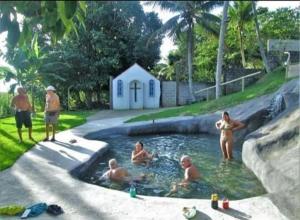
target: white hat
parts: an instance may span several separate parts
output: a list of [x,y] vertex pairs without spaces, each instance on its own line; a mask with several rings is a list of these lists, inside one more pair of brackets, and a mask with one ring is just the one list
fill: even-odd
[[46,89],[46,91],[55,91],[55,88],[52,86],[48,86]]

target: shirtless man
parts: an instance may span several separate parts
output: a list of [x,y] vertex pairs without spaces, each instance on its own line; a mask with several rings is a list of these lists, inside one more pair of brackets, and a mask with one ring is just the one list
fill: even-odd
[[223,112],[222,117],[222,119],[216,122],[215,127],[216,125],[216,128],[221,130],[220,142],[220,146],[223,154],[224,159],[233,159],[232,151],[233,145],[233,131],[235,131],[244,127],[246,125],[238,121],[234,120],[230,118],[228,112]]
[[179,183],[174,184],[171,190],[166,196],[168,196],[177,191],[178,191],[178,186],[187,188],[191,182],[196,181],[200,179],[200,174],[196,167],[193,165],[190,157],[186,155],[183,155],[181,158],[180,163],[181,161],[181,167],[185,170],[184,175],[184,179]]
[[17,130],[18,130],[19,142],[20,144],[23,140],[22,135],[22,125],[24,124],[27,129],[28,127],[28,131],[29,139],[33,140],[32,135],[32,129],[31,112],[32,108],[27,95],[25,89],[21,87],[17,88],[18,95],[14,96],[11,102],[11,107],[15,109],[15,118]]
[[138,141],[135,146],[135,149],[136,150],[132,151],[131,160],[133,163],[138,164],[144,163],[147,164],[153,159],[154,155],[151,154],[146,151],[143,147],[143,143],[139,141]]
[[55,135],[56,127],[58,120],[60,109],[60,101],[58,96],[55,92],[55,88],[52,86],[48,86],[46,90],[47,91],[46,98],[45,113],[46,133],[46,137],[44,140],[44,141],[48,141],[49,139],[49,130],[50,124],[52,127],[52,137],[51,141],[55,141]]
[[109,170],[104,173],[99,179],[100,181],[109,179],[109,180],[121,183],[127,182],[128,183],[132,181],[140,181],[145,178],[144,177],[142,174],[141,177],[137,178],[132,178],[131,176],[125,168],[121,167],[119,167],[117,162],[116,159],[110,159],[109,162]]

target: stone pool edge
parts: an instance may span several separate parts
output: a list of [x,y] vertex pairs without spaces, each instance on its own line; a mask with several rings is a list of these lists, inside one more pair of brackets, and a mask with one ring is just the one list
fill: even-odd
[[[196,117],[191,116],[183,117],[177,117],[169,119],[155,120],[147,122],[131,123],[102,130],[102,134],[103,136],[114,133],[116,134],[137,135],[142,134],[165,133],[203,133],[218,134],[218,132],[214,126],[215,121],[220,118],[220,112],[215,112],[217,113],[208,114]],[[261,127],[268,123],[267,118],[272,99],[275,97],[276,93],[270,95],[266,95],[256,99],[231,108],[230,111],[231,115],[236,119],[248,124],[247,128],[237,133],[237,140],[244,143],[248,143],[245,137],[253,132],[253,133]],[[279,90],[285,97],[286,104],[289,105],[293,102],[298,99],[297,96],[297,89],[294,88],[298,86],[299,91],[299,86],[297,80],[293,80],[285,85]],[[258,197],[251,197],[254,198],[269,198],[272,203],[275,203],[277,208],[281,206],[287,198],[282,195],[279,200],[275,192],[271,192]],[[282,218],[286,218],[287,215],[291,220],[295,217],[294,212],[296,211],[295,207],[291,207],[287,208],[285,205],[283,212],[279,212],[283,215]],[[99,131],[87,133],[84,137],[90,139],[99,138]],[[264,183],[253,167],[248,166],[256,175],[259,180]],[[291,216],[289,208],[294,208]],[[298,200],[293,198],[293,202],[298,202]],[[255,111],[248,111],[254,107]],[[243,163],[245,158],[243,149]],[[289,90],[294,89],[293,93]],[[263,184],[266,189],[269,188]],[[246,111],[242,110],[246,108]],[[249,198],[245,200],[251,199]]]

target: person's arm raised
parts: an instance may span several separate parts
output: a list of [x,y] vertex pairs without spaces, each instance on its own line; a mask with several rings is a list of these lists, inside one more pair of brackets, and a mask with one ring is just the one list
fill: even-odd
[[234,128],[231,130],[234,131],[241,129],[245,127],[245,124],[239,121],[234,121]]
[[217,129],[220,129],[221,124],[221,120],[220,120],[216,122],[215,125]]
[[138,153],[136,155],[134,150],[132,153],[132,158],[131,156],[132,160],[134,160],[139,156],[144,153],[144,150],[143,150]]

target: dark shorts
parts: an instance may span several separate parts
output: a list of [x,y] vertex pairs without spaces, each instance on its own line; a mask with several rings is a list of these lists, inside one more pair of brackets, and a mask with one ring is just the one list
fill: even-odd
[[22,111],[18,112],[18,110],[15,115],[16,125],[17,128],[22,128],[23,123],[24,124],[26,128],[31,128],[32,126],[31,115],[29,111]]

